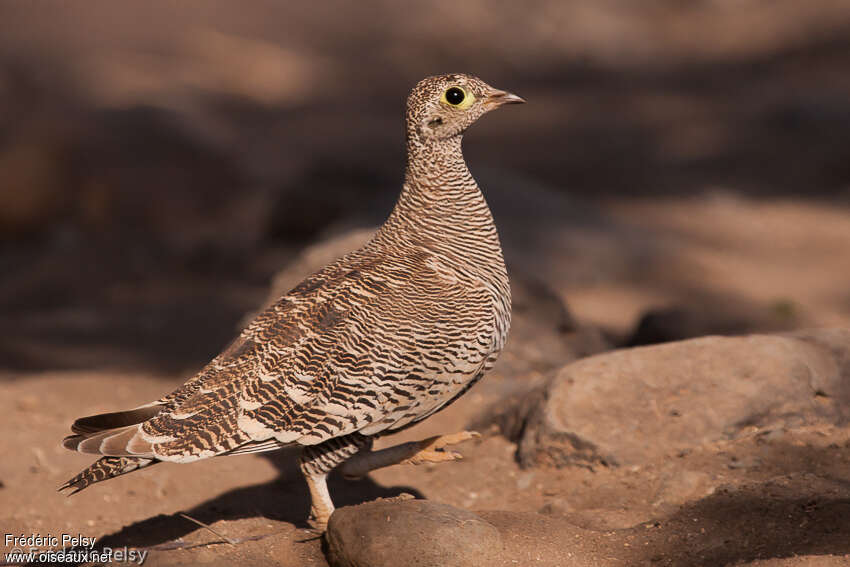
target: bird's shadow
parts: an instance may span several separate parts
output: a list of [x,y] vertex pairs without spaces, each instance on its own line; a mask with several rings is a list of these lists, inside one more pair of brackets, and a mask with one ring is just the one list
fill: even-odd
[[[272,463],[278,471],[278,476],[270,482],[235,489],[217,496],[190,509],[170,515],[158,515],[136,522],[117,531],[99,538],[94,550],[98,551],[108,548],[149,548],[168,544],[202,528],[181,514],[207,525],[223,520],[234,520],[259,517],[292,524],[298,528],[309,528],[310,498],[307,488],[297,464],[297,450],[285,449],[261,455]],[[408,493],[418,498],[423,498],[422,493],[408,486],[382,487],[368,477],[353,481],[344,479],[334,472],[329,478],[329,490],[337,507],[347,506],[380,498],[386,498]],[[305,540],[313,538],[305,533]]]

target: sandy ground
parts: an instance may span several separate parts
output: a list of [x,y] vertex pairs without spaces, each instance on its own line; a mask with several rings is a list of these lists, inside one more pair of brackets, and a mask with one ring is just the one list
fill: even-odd
[[[539,513],[548,519],[591,530],[596,537],[583,536],[581,542],[557,541],[562,556],[575,552],[604,564],[727,565],[759,559],[784,558],[781,563],[762,562],[758,565],[850,565],[850,427],[823,427],[792,431],[752,432],[740,438],[707,445],[687,454],[672,455],[643,467],[545,470],[521,470],[514,460],[515,445],[495,434],[460,447],[465,459],[457,463],[386,468],[361,481],[334,480],[330,487],[338,506],[405,492],[466,509]],[[247,456],[217,459],[184,466],[165,464],[96,486],[69,499],[54,489],[91,459],[66,452],[57,442],[74,416],[132,405],[148,400],[176,383],[175,379],[143,375],[51,373],[5,383],[0,411],[7,426],[0,447],[5,456],[0,471],[5,533],[78,534],[97,537],[101,546],[149,548],[148,565],[217,564],[326,565],[320,544],[305,527],[308,505],[306,489],[290,455]],[[429,421],[381,444],[458,430],[504,394],[506,378],[494,374],[460,402]],[[177,514],[181,513],[208,524],[220,535],[239,542],[233,546]]]

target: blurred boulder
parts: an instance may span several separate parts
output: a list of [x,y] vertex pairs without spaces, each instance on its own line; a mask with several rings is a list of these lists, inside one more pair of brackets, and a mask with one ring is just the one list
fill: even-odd
[[756,428],[794,427],[817,422],[835,423],[847,418],[850,399],[850,329],[826,329],[782,335],[759,335],[731,338],[713,336],[654,346],[626,349],[591,357],[565,366],[546,386],[528,395],[527,403],[518,405],[517,413],[528,412],[514,421],[513,430],[520,435],[518,456],[522,466],[564,466],[574,464],[640,464],[716,440],[733,437]]
[[382,499],[362,504],[338,509],[331,517],[327,533],[328,555],[329,563],[335,567],[392,567],[403,565],[426,567],[441,567],[449,565],[457,567],[474,567],[500,564],[503,546],[499,531],[491,524],[471,512],[440,503],[423,500]]
[[[335,224],[362,214],[365,209],[379,209],[388,215],[393,203],[378,207],[368,207],[390,192],[394,197],[397,190],[395,182],[383,177],[378,169],[331,161],[319,161],[299,175],[295,175],[282,186],[266,220],[266,232],[271,239],[292,242],[305,242],[315,238]],[[384,218],[376,218],[377,223]]]
[[790,301],[779,301],[764,307],[726,300],[721,302],[708,300],[690,305],[680,305],[649,310],[642,315],[627,343],[628,347],[661,343],[710,335],[737,335],[756,332],[774,332],[794,329],[799,327],[799,315]]
[[42,230],[59,215],[66,203],[66,196],[63,191],[61,166],[54,150],[46,146],[32,143],[20,143],[0,151],[0,219],[0,237],[7,234]]
[[238,164],[199,133],[191,131],[173,112],[150,106],[131,107],[94,112],[88,130],[74,149],[82,186],[99,187],[109,204],[107,218],[112,239],[124,238],[149,248],[160,242],[173,254],[187,254],[206,244],[224,250],[256,241],[259,230],[244,221],[245,211],[253,206],[255,198]]
[[363,246],[375,232],[376,228],[370,227],[350,230],[342,233],[327,237],[317,243],[304,248],[296,258],[274,276],[272,282],[266,305],[273,303],[308,276],[341,257]]

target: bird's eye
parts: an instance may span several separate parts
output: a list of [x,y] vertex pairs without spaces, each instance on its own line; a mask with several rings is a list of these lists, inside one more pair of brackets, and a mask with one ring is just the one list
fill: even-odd
[[475,99],[474,95],[470,92],[467,92],[462,88],[458,86],[452,86],[445,90],[441,98],[441,102],[454,107],[465,109],[472,105]]
[[461,88],[457,87],[451,87],[445,91],[445,97],[447,102],[452,105],[456,106],[461,104],[465,98],[465,92]]

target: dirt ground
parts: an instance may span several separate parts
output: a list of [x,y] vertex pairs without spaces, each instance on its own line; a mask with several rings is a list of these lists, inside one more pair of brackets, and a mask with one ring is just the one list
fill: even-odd
[[[850,565],[850,427],[817,427],[799,430],[760,433],[709,445],[687,454],[672,455],[644,467],[612,468],[519,469],[514,458],[515,445],[495,433],[461,447],[465,460],[451,464],[387,468],[361,481],[332,480],[331,490],[338,506],[407,493],[471,510],[525,512],[565,521],[564,526],[588,529],[575,544],[558,537],[546,545],[544,531],[530,534],[522,549],[550,548],[544,565],[570,565],[576,555],[599,565],[734,565],[760,559],[759,565]],[[165,464],[99,485],[70,498],[56,492],[56,487],[91,460],[65,451],[57,444],[75,415],[136,404],[175,384],[175,380],[143,375],[53,373],[6,383],[0,408],[5,421],[16,424],[2,440],[2,454],[17,456],[2,462],[3,527],[6,533],[79,534],[98,537],[98,546],[149,548],[148,565],[240,564],[297,565],[326,565],[320,544],[305,525],[309,507],[306,488],[291,455],[247,456],[218,459],[185,466]],[[391,440],[397,442],[457,430],[501,395],[506,378],[494,375],[456,405],[431,420]],[[238,542],[235,546],[180,516],[180,512],[209,525],[220,535]]]

